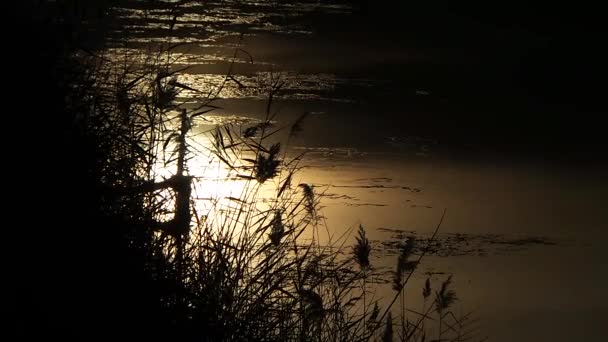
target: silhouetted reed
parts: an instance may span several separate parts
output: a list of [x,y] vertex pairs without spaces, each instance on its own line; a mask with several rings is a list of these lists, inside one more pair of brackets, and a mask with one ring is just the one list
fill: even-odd
[[[424,321],[430,319],[431,307],[439,316],[439,339],[456,331],[452,323],[444,332],[442,324],[451,313],[449,309],[456,298],[448,278],[436,294],[435,305],[425,308],[416,323],[405,323],[404,289],[429,247],[416,256],[414,239],[407,239],[400,252],[393,278],[394,299],[382,309],[377,302],[367,303],[367,280],[373,268],[370,257],[374,251],[363,226],[359,226],[352,254],[345,253],[348,235],[326,244],[321,241],[318,228],[324,224],[319,211],[321,197],[310,184],[293,185],[292,180],[302,156],[290,157],[285,148],[292,137],[302,130],[305,114],[292,123],[278,128],[274,122],[277,114],[272,112],[273,101],[280,96],[281,80],[273,80],[266,88],[269,93],[266,116],[261,122],[245,128],[230,124],[215,127],[203,134],[210,144],[202,146],[194,139],[192,129],[205,120],[205,115],[218,108],[215,104],[227,82],[239,82],[231,64],[223,82],[210,94],[179,82],[179,72],[170,56],[175,46],[161,43],[156,50],[101,56],[81,55],[79,60],[90,75],[87,85],[81,84],[74,87],[86,93],[82,100],[87,106],[74,123],[91,143],[96,154],[91,166],[100,194],[96,209],[107,222],[118,222],[108,234],[119,236],[126,264],[141,273],[140,281],[146,292],[147,306],[141,308],[143,316],[155,318],[143,327],[147,334],[177,340],[233,341],[394,341],[393,305],[400,296],[401,341],[425,340]],[[189,161],[203,156],[209,164],[217,162],[222,177],[243,183],[237,192],[223,197],[212,197],[202,206],[196,192],[207,186]],[[187,89],[199,105],[187,107],[179,95]],[[427,280],[423,294],[426,301],[432,288]],[[287,132],[282,142],[277,136],[279,132]],[[440,222],[428,244],[435,238]]]

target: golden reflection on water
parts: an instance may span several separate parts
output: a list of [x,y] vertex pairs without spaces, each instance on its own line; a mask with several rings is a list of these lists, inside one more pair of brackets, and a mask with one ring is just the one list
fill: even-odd
[[[193,227],[202,222],[211,229],[230,227],[236,231],[258,229],[262,223],[254,221],[259,217],[267,216],[269,211],[282,210],[293,205],[297,202],[292,197],[297,191],[294,185],[280,197],[276,196],[280,186],[285,181],[288,171],[283,170],[273,179],[260,184],[256,179],[246,178],[252,175],[251,167],[241,167],[243,158],[255,159],[255,155],[251,152],[246,152],[230,157],[225,156],[236,169],[232,168],[214,154],[214,140],[210,135],[208,127],[197,128],[203,132],[196,134],[187,141],[192,151],[187,160],[187,174],[192,177],[192,197],[191,202],[194,215],[191,225]],[[161,181],[169,178],[176,174],[177,166],[171,153],[176,147],[173,142],[166,146],[165,151],[158,154],[158,158],[154,170],[156,181]],[[159,200],[165,199],[163,207],[167,213],[162,219],[170,219],[173,213],[175,203],[172,199],[173,193],[168,190],[158,191],[157,196]]]
[[[193,177],[192,185],[194,209],[198,216],[213,217],[218,209],[229,207],[232,198],[244,200],[248,192],[246,192],[249,181],[245,179],[240,179],[221,161],[213,156],[211,152],[212,146],[210,139],[203,137],[198,137],[194,143],[191,138],[189,143],[193,144],[202,153],[192,153],[187,161],[186,169],[189,175]],[[177,166],[175,162],[166,163],[166,160],[171,158],[171,153],[163,153],[161,158],[158,159],[154,171],[157,181],[169,178],[176,174]],[[166,151],[172,151],[176,148],[175,144],[168,144]],[[165,197],[169,195],[168,190],[159,194],[160,196]],[[167,204],[170,208],[172,204],[170,200]]]
[[[367,227],[375,245],[372,254],[373,266],[389,270],[394,266],[395,258],[379,248],[380,227],[406,228],[421,231],[435,227],[438,211],[445,207],[449,208],[447,220],[441,231],[447,233],[459,232],[504,234],[520,231],[528,233],[557,235],[561,232],[572,234],[574,227],[589,229],[601,225],[600,206],[589,201],[589,197],[602,192],[596,182],[569,184],[563,176],[549,179],[544,172],[524,167],[505,168],[431,161],[397,162],[393,160],[373,161],[369,155],[358,161],[346,153],[350,159],[337,162],[335,155],[324,154],[316,160],[316,168],[306,168],[298,179],[328,187],[328,197],[324,199],[323,213],[329,218],[328,229],[337,236],[358,221]],[[425,259],[406,290],[408,308],[418,309],[423,305],[419,292],[428,271],[435,287],[449,274],[455,274],[455,289],[460,299],[454,307],[460,312],[475,310],[486,316],[489,328],[481,331],[497,331],[516,340],[536,327],[504,332],[501,323],[492,328],[491,323],[520,317],[523,312],[540,312],[549,317],[553,312],[545,295],[549,288],[554,298],[560,296],[564,285],[568,291],[584,293],[585,299],[596,298],[605,301],[605,293],[598,290],[606,281],[605,272],[596,272],[605,253],[597,248],[597,259],[589,261],[579,249],[541,246],[533,250],[504,255],[449,257],[430,256]],[[195,133],[188,142],[197,150],[188,161],[188,173],[194,177],[193,185],[194,209],[199,217],[207,217],[211,226],[220,226],[229,213],[244,207],[241,201],[254,204],[257,211],[273,207],[278,181],[269,181],[261,187],[255,181],[241,178],[212,154],[213,144],[207,135]],[[577,217],[570,228],[566,219],[538,213],[551,213],[566,206],[597,206],[597,216]],[[160,158],[155,171],[159,180],[175,174],[175,163],[164,164],[170,157],[168,152],[166,157]],[[590,308],[575,301],[563,301],[559,304],[583,318]],[[392,295],[390,286],[379,281],[378,300],[386,302]],[[562,265],[569,265],[575,277],[563,276]],[[491,308],[497,312],[497,317],[487,316]],[[555,279],[559,279],[563,287],[554,287]],[[172,151],[174,146],[170,144],[165,151]],[[318,160],[327,158],[324,164]],[[549,194],[552,200],[544,200]],[[512,301],[516,293],[518,301]],[[531,280],[523,283],[522,278]]]

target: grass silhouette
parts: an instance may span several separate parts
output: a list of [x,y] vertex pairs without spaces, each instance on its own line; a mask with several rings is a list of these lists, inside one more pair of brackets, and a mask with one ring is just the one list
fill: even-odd
[[[118,337],[140,340],[267,341],[417,341],[426,339],[425,324],[435,312],[439,317],[438,340],[463,341],[470,337],[463,331],[466,321],[456,319],[449,309],[455,298],[448,278],[436,294],[435,304],[424,308],[415,323],[407,322],[403,291],[427,250],[411,262],[413,241],[408,239],[398,260],[395,274],[394,299],[384,307],[367,299],[373,249],[361,225],[352,254],[347,252],[348,234],[323,244],[320,238],[324,223],[320,209],[321,197],[310,184],[292,184],[303,156],[289,157],[284,147],[301,130],[305,115],[282,127],[275,127],[276,112],[272,111],[274,101],[280,94],[282,83],[276,79],[266,86],[268,101],[265,119],[248,127],[226,124],[204,132],[211,143],[204,151],[197,146],[192,129],[214,110],[222,89],[238,79],[231,65],[222,82],[209,94],[179,82],[180,69],[174,66],[174,44],[161,44],[145,52],[129,52],[116,56],[93,53],[73,46],[55,57],[71,69],[70,77],[62,78],[61,87],[54,83],[55,95],[62,98],[53,109],[64,133],[54,162],[62,165],[61,171],[51,173],[57,203],[48,203],[53,223],[62,223],[63,231],[45,233],[38,254],[54,256],[48,260],[36,258],[45,281],[36,281],[28,275],[28,287],[41,293],[32,297],[40,308],[26,314],[19,333],[27,338],[34,335],[61,336],[68,340],[108,339]],[[241,191],[228,197],[212,199],[202,213],[195,192],[205,186],[188,162],[202,155],[211,163],[220,163],[226,176],[245,182]],[[196,106],[187,108],[179,97],[184,90],[195,94]],[[393,331],[393,313],[400,314],[401,333]],[[42,320],[51,330],[29,331],[27,327],[38,327]],[[398,298],[402,299],[401,309],[392,308]],[[429,282],[423,296],[428,298],[431,288]],[[284,141],[277,138],[280,132],[287,132]],[[67,7],[76,3],[60,2]]]

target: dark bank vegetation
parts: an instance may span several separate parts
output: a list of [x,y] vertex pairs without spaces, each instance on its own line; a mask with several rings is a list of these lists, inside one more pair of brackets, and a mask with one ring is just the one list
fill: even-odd
[[[428,280],[422,292],[426,305],[419,311],[407,310],[404,294],[406,285],[426,252],[413,255],[415,240],[405,240],[394,274],[392,298],[382,304],[374,294],[377,286],[368,280],[374,267],[369,258],[375,250],[360,226],[354,248],[349,247],[347,236],[335,237],[325,244],[319,237],[326,231],[319,208],[321,196],[312,185],[295,183],[302,156],[289,156],[283,147],[300,129],[302,118],[291,124],[280,126],[272,102],[281,92],[280,79],[261,86],[269,95],[266,119],[246,126],[224,125],[202,132],[211,143],[203,148],[196,143],[194,128],[216,109],[215,101],[226,84],[236,79],[230,69],[214,93],[204,93],[178,81],[179,70],[173,66],[173,44],[160,44],[146,51],[113,56],[85,45],[89,42],[77,33],[86,31],[93,19],[82,3],[73,1],[33,2],[34,20],[43,66],[32,66],[30,70],[46,93],[43,102],[30,104],[27,110],[41,127],[41,144],[25,159],[33,177],[37,214],[26,220],[19,281],[24,283],[15,300],[16,333],[24,339],[39,338],[83,341],[111,339],[193,341],[392,341],[469,340],[472,336],[466,325],[468,316],[458,318],[449,310],[456,297],[450,288],[451,278],[434,287]],[[206,187],[188,161],[201,156],[219,167],[226,179],[243,182],[242,190],[224,198],[206,199],[208,205],[200,206],[197,190]],[[111,9],[93,1],[98,7],[94,12],[102,27],[111,20]],[[196,106],[184,106],[179,95],[186,91],[195,94]],[[51,37],[55,43],[43,44]]]

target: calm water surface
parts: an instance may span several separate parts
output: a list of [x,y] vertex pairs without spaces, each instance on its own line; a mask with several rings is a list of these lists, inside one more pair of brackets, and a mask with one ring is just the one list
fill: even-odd
[[[306,166],[297,176],[299,182],[312,184],[325,195],[323,213],[332,234],[338,236],[359,224],[365,226],[376,248],[374,263],[387,270],[396,260],[391,243],[408,234],[428,239],[446,208],[447,214],[438,239],[447,246],[428,257],[412,281],[409,302],[414,309],[420,304],[420,289],[429,272],[436,283],[453,273],[459,300],[455,307],[457,312],[473,311],[480,320],[480,336],[489,336],[491,341],[538,341],[607,340],[602,318],[608,317],[608,269],[605,264],[608,259],[608,213],[605,196],[608,192],[606,166],[544,161],[542,151],[527,158],[515,158],[465,145],[446,145],[428,122],[434,113],[447,108],[443,86],[412,72],[407,82],[400,78],[403,70],[415,70],[414,62],[422,57],[378,37],[361,36],[359,31],[329,30],[329,22],[348,22],[353,10],[347,3],[303,2],[284,4],[272,1],[226,1],[184,5],[171,31],[172,13],[170,9],[144,10],[136,1],[132,7],[118,9],[123,27],[115,32],[121,39],[106,50],[109,57],[129,52],[145,53],[149,47],[159,43],[188,43],[176,50],[176,65],[191,67],[179,76],[181,82],[203,91],[216,90],[230,67],[236,48],[248,51],[238,54],[231,70],[240,83],[231,82],[220,92],[219,108],[193,129],[196,134],[221,123],[249,124],[264,117],[267,94],[257,86],[280,78],[285,84],[273,107],[279,111],[276,124],[287,123],[308,111],[303,131],[289,146],[291,153],[307,151]],[[213,174],[205,174],[214,185],[205,187],[228,197],[232,184],[213,182]],[[402,63],[403,69],[396,73],[377,66],[383,63]],[[181,100],[196,105],[188,92],[180,94]],[[451,120],[449,115],[437,115],[435,120]],[[378,295],[387,298],[390,291],[384,290]],[[204,134],[197,143],[205,147]]]

